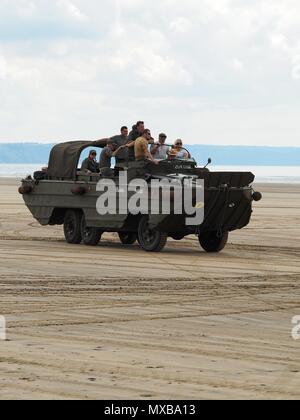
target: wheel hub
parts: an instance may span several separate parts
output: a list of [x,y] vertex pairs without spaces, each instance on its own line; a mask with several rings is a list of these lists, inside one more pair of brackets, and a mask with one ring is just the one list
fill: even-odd
[[155,238],[155,235],[153,230],[149,229],[149,227],[146,227],[143,232],[143,234],[145,242],[149,244],[152,243]]
[[67,224],[67,231],[69,235],[73,235],[74,231],[74,225],[73,221],[69,220]]
[[85,239],[88,239],[90,236],[92,232],[92,229],[87,227],[85,223],[84,224],[83,235]]

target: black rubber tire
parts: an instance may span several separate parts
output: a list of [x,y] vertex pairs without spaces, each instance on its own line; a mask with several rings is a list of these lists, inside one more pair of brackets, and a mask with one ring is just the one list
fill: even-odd
[[119,232],[119,237],[122,244],[127,245],[133,245],[137,240],[137,234],[133,232]]
[[166,244],[168,236],[167,233],[154,229],[149,229],[148,224],[148,217],[146,216],[141,219],[139,224],[138,231],[138,241],[140,245],[145,251],[150,252],[158,252],[162,251]]
[[97,228],[90,228],[86,227],[86,223],[85,218],[83,215],[81,222],[81,234],[83,243],[88,246],[97,246],[99,243],[101,239],[103,233],[104,232]]
[[69,210],[65,213],[64,220],[64,233],[66,241],[71,244],[80,244],[82,240],[81,229],[82,212],[78,210]]
[[199,242],[201,246],[206,252],[211,253],[217,253],[223,250],[225,247],[228,241],[229,233],[225,232],[220,235],[217,234],[219,233],[212,231],[214,232],[205,232],[199,235]]

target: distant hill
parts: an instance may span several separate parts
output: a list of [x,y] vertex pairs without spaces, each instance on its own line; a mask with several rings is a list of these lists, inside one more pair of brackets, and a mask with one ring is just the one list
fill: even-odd
[[242,146],[228,146],[191,145],[188,148],[199,163],[206,163],[208,157],[212,158],[214,165],[238,165],[245,166],[243,165],[260,166],[300,166],[300,148],[280,147],[264,147]]
[[13,144],[9,143],[0,144],[0,164],[11,164],[15,163],[26,164],[39,164],[48,162],[49,155],[52,148],[53,144],[26,143],[17,143]]
[[[230,165],[275,166],[300,166],[300,147],[296,148],[286,147],[263,147],[241,146],[228,146],[192,145],[187,147],[200,165],[206,163],[208,158],[212,158],[214,165]],[[13,144],[9,143],[0,144],[0,163],[5,164],[36,164],[47,163],[50,151],[54,144],[26,143],[17,143]]]

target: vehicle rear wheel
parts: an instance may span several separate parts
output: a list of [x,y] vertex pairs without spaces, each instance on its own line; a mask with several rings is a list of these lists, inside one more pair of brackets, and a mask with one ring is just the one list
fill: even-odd
[[122,244],[127,245],[132,245],[136,242],[137,238],[137,234],[133,232],[119,232],[119,237]]
[[138,240],[140,245],[145,251],[150,252],[158,252],[162,251],[166,244],[168,236],[167,233],[162,232],[156,229],[150,229],[147,215],[141,219],[139,224],[138,233]]
[[71,244],[77,244],[81,243],[82,239],[81,231],[81,227],[82,213],[78,210],[69,210],[65,213],[64,220],[64,233],[66,241]]
[[220,234],[217,234],[219,233],[214,231],[212,232],[205,232],[199,235],[199,241],[201,246],[206,252],[211,253],[216,253],[222,251],[225,247],[228,241],[229,234],[228,232],[224,232]]
[[103,233],[100,229],[92,227],[91,228],[86,226],[86,221],[84,216],[82,217],[81,226],[81,232],[83,243],[88,246],[97,246],[100,241]]

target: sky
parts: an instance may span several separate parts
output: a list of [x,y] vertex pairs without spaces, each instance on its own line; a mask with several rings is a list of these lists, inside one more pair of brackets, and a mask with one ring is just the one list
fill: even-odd
[[0,142],[48,142],[81,139],[97,139],[117,134],[122,124],[130,126],[138,120],[144,120],[156,138],[160,131],[167,132],[169,143],[180,137],[187,143],[234,145],[300,146],[300,0],[123,0],[0,0]]

